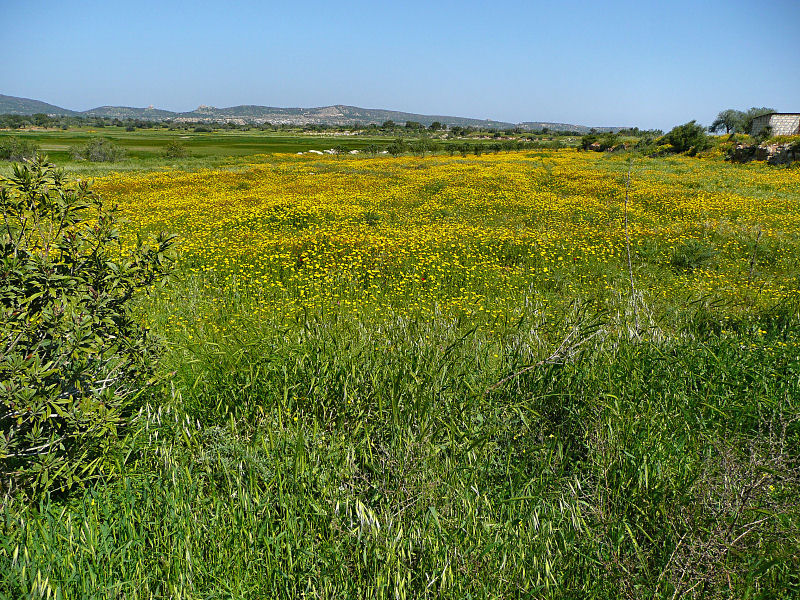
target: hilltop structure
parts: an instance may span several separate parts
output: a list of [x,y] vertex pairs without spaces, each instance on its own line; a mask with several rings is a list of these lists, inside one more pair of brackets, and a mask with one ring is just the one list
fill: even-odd
[[752,124],[751,135],[757,135],[767,127],[770,127],[772,135],[800,135],[800,113],[769,113],[755,118]]

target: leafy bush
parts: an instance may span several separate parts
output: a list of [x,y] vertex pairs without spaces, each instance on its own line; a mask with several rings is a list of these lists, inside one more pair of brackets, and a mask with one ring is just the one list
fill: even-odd
[[110,141],[104,138],[94,138],[83,146],[73,148],[71,152],[74,158],[78,160],[86,160],[92,162],[115,162],[124,158],[126,153],[124,149],[114,144]]
[[405,142],[402,138],[398,138],[387,146],[387,150],[392,156],[396,156],[402,154],[407,150],[407,146]]
[[0,159],[12,161],[21,161],[25,159],[31,158],[35,155],[39,148],[35,143],[28,140],[22,139],[15,137],[8,137],[0,142]]
[[700,125],[694,120],[674,128],[662,138],[662,143],[667,143],[673,146],[676,152],[686,152],[693,155],[700,151],[707,149],[711,146],[711,141],[705,132],[705,128]]
[[184,145],[180,142],[176,140],[172,140],[165,146],[164,151],[164,156],[167,158],[185,158],[189,155],[188,151]]
[[[609,132],[602,135],[591,133],[582,136],[580,140],[580,148],[584,150],[595,149],[599,151],[604,151],[616,146],[619,144],[619,136],[611,132]],[[599,144],[593,148],[592,147],[595,143]]]
[[3,215],[0,236],[0,474],[0,489],[6,496],[14,490],[35,494],[58,488],[65,489],[104,472],[104,461],[152,375],[158,347],[146,329],[133,318],[130,305],[136,293],[149,288],[168,275],[173,237],[161,233],[152,245],[137,244],[131,252],[124,252],[117,229],[115,209],[108,209],[82,180],[72,185],[41,156],[27,165],[14,165],[11,177],[0,180],[0,205]]

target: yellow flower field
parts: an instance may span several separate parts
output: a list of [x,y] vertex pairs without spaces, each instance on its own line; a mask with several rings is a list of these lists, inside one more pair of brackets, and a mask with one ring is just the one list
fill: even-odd
[[[230,293],[257,300],[246,308],[252,314],[291,316],[299,311],[391,309],[393,314],[425,316],[439,313],[482,314],[491,318],[514,313],[531,300],[546,303],[589,297],[611,306],[630,295],[623,221],[627,159],[603,154],[564,152],[505,153],[480,157],[360,158],[276,156],[231,171],[171,172],[111,176],[97,181],[95,187],[103,195],[119,204],[129,226],[143,232],[164,229],[179,234],[183,265],[219,302]],[[744,300],[770,305],[798,295],[797,259],[800,240],[800,171],[753,165],[742,166],[682,157],[665,160],[639,159],[633,163],[629,197],[630,232],[635,283],[646,305],[663,306],[708,296],[736,304]],[[689,251],[689,264],[679,257]]]

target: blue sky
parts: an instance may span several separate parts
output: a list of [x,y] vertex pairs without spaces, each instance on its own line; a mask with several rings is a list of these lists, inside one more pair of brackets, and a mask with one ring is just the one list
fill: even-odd
[[304,0],[289,2],[205,2],[0,0],[0,20],[3,24],[3,59],[0,63],[0,93],[38,99],[79,111],[104,104],[155,107],[183,111],[204,104],[222,107],[240,104],[283,106],[319,106],[337,104],[512,121],[550,121],[597,125],[624,125],[666,129],[694,118],[707,125],[721,109],[767,105],[788,113],[800,110],[800,0],[592,1],[418,1]]

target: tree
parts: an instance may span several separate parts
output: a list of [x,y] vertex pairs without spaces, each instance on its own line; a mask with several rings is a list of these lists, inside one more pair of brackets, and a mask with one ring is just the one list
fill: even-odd
[[752,134],[752,130],[753,122],[757,117],[775,112],[775,109],[764,107],[752,107],[744,113],[742,123],[742,131],[748,134]]
[[185,158],[188,156],[188,152],[186,148],[180,141],[176,140],[172,140],[164,147],[164,157],[172,159]]
[[0,490],[5,495],[16,492],[33,497],[52,489],[66,489],[97,477],[110,462],[115,443],[147,389],[159,348],[147,329],[135,320],[132,305],[137,295],[167,277],[174,238],[163,233],[151,244],[137,243],[132,251],[125,251],[116,226],[116,209],[106,207],[83,180],[71,185],[45,158],[37,156],[29,165],[14,165],[12,176],[0,179],[0,272]]
[[444,128],[441,122],[437,121],[433,121],[429,127],[430,132],[431,131],[436,131],[440,130]]
[[394,121],[392,120],[385,120],[381,126],[382,129],[392,131],[395,129],[396,125]]
[[709,132],[714,133],[720,131],[724,128],[726,134],[742,131],[743,124],[745,117],[745,113],[741,111],[733,109],[728,109],[720,112],[709,127]]
[[699,151],[704,150],[711,146],[711,142],[705,132],[705,128],[700,125],[694,120],[674,128],[664,136],[664,141],[673,146],[676,151],[681,152],[687,152],[692,155]]
[[19,161],[31,158],[36,155],[39,149],[38,145],[31,141],[26,139],[22,139],[11,136],[0,141],[0,160]]
[[406,144],[402,138],[398,138],[387,146],[387,150],[392,156],[396,156],[406,151]]

